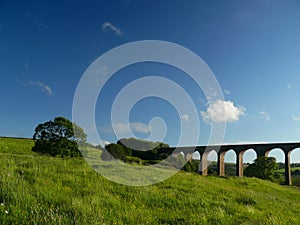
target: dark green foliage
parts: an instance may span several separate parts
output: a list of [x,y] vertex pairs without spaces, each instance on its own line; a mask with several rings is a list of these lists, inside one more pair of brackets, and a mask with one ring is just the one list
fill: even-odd
[[[276,163],[278,164],[278,169],[285,169],[285,164],[281,162]],[[291,166],[292,168],[292,165]]]
[[300,170],[298,169],[294,170],[296,171],[292,171],[292,175],[300,175]]
[[173,149],[169,149],[169,145],[164,143],[158,142],[154,142],[136,139],[134,138],[129,138],[127,139],[123,138],[125,139],[121,139],[116,143],[124,147],[124,149],[129,149],[131,150],[130,154],[126,155],[137,157],[143,160],[162,160],[168,157],[173,151]]
[[190,162],[194,165],[191,165],[191,168],[194,168],[194,172],[198,173],[199,172],[200,160],[196,159],[194,159]]
[[212,164],[208,166],[208,171],[207,171],[209,175],[217,175],[218,173],[218,167],[216,163],[217,162],[213,162]]
[[133,150],[144,151],[150,151],[148,150],[154,151],[163,148],[167,148],[170,146],[167,144],[159,142],[155,142],[143,140],[141,140],[133,138],[124,138],[119,140],[118,140],[117,144],[122,145],[127,148],[129,148]]
[[35,132],[33,138],[35,141],[35,146],[31,149],[35,152],[44,154],[48,154],[52,156],[69,156],[73,157],[77,156],[81,156],[79,149],[77,144],[84,145],[86,142],[86,135],[81,127],[78,126],[67,119],[63,117],[56,117],[53,121],[49,121],[39,125],[35,128]]
[[188,161],[184,166],[182,169],[183,171],[190,172],[196,172],[197,174],[198,170],[198,166],[197,168],[195,164],[193,161]]
[[[124,139],[126,138],[118,140],[117,144],[113,143],[105,146],[106,151],[103,151],[101,155],[101,159],[105,161],[111,161],[115,159],[121,160],[121,161],[132,164],[133,163],[148,166],[146,165],[151,165],[156,164],[169,157],[167,161],[164,162],[164,165],[168,165],[170,167],[174,167],[181,170],[189,172],[193,172],[198,173],[198,171],[200,160],[193,160],[186,162],[183,154],[176,154],[172,155],[175,148],[170,148],[167,144],[159,142],[154,142],[136,139],[134,138]],[[151,150],[146,150],[150,148],[154,148]],[[128,148],[132,147],[133,149]]]
[[225,162],[225,174],[228,176],[235,176],[236,174],[236,165],[235,163],[231,163],[227,162],[226,164]]
[[169,145],[163,143],[140,140],[133,138],[128,139],[120,139],[115,145],[114,143],[104,146],[107,151],[103,151],[101,158],[102,160],[109,161],[113,159],[113,157],[122,161],[126,162],[128,156],[138,158],[142,160],[152,161],[163,160],[173,152],[173,149],[168,149]]
[[273,182],[279,184],[284,184],[285,182],[284,178],[280,173],[276,172],[275,172],[271,180]]
[[272,157],[258,157],[254,162],[254,163],[249,165],[245,170],[244,172],[245,176],[254,177],[255,177],[266,180],[271,180],[274,178],[275,170],[279,169],[278,168],[278,164],[276,163],[276,159]]
[[130,156],[130,150],[128,150],[121,145],[112,143],[113,144],[106,145],[105,148],[108,151],[103,151],[102,155],[101,156],[102,160],[108,161],[113,159],[113,157],[120,160],[125,161],[127,156]]
[[139,159],[141,158],[131,156],[127,156],[126,158],[126,162],[132,164],[137,164],[141,165],[143,162],[143,160]]
[[144,151],[132,150],[132,156],[138,157],[144,160],[163,160],[165,159],[173,153],[174,149],[168,148],[160,148],[162,149],[157,148],[156,149],[147,151]]

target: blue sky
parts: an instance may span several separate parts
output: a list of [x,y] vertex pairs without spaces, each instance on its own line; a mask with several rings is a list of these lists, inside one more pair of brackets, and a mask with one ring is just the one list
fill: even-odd
[[[300,50],[300,2],[291,0],[284,1],[274,0],[235,1],[138,1],[132,0],[114,1],[0,1],[0,70],[1,80],[0,84],[1,96],[0,136],[11,136],[32,137],[35,125],[61,115],[72,119],[72,103],[78,82],[91,63],[105,52],[122,44],[143,40],[162,40],[176,43],[189,49],[202,58],[214,73],[224,93],[225,100],[209,107],[201,89],[182,72],[175,68],[157,63],[145,63],[133,65],[123,69],[115,74],[106,85],[96,106],[96,119],[98,132],[103,140],[111,142],[117,140],[111,129],[110,108],[116,96],[123,86],[136,79],[146,76],[161,76],[172,80],[180,85],[189,93],[197,108],[201,130],[200,144],[206,144],[210,129],[209,120],[218,120],[218,114],[208,114],[225,105],[228,114],[220,120],[228,122],[224,139],[224,143],[263,142],[298,142],[300,138],[300,66],[299,62]],[[141,101],[132,109],[130,117],[130,127],[136,136],[142,138],[149,137],[149,123],[153,117],[164,117],[167,131],[164,141],[174,146],[180,135],[180,121],[190,121],[189,114],[178,114],[172,105],[161,99],[155,98],[148,98]],[[120,123],[115,126],[126,136],[127,129]],[[295,162],[298,156],[292,156]]]

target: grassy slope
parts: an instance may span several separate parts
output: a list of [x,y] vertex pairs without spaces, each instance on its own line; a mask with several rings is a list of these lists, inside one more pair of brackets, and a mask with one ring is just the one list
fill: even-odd
[[300,189],[293,187],[287,187],[256,179],[236,178],[201,177],[195,174],[180,172],[171,178],[159,184],[143,187],[132,187],[115,184],[103,178],[90,168],[83,159],[64,159],[39,156],[30,152],[30,148],[33,144],[31,140],[5,139],[0,139],[0,204],[0,224],[149,224],[296,224],[300,224]]
[[2,153],[21,154],[27,154],[34,155],[35,153],[31,151],[32,146],[33,148],[34,142],[32,139],[14,138],[5,138],[1,137],[0,140],[0,154]]

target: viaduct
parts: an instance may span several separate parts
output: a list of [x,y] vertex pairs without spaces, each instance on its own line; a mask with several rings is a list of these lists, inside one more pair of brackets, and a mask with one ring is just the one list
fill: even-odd
[[225,176],[225,155],[227,151],[232,150],[236,153],[236,176],[243,177],[243,156],[246,151],[252,149],[256,152],[257,157],[263,156],[267,157],[270,151],[274,149],[280,149],[284,152],[285,158],[285,185],[291,185],[290,155],[293,150],[300,147],[300,143],[269,143],[267,144],[248,144],[226,145],[211,145],[207,146],[185,147],[180,147],[183,153],[191,152],[190,149],[193,148],[194,152],[198,151],[200,155],[201,162],[199,170],[202,175],[205,176],[207,175],[207,167],[208,155],[211,151],[216,150],[218,157],[217,161],[218,167],[218,176]]

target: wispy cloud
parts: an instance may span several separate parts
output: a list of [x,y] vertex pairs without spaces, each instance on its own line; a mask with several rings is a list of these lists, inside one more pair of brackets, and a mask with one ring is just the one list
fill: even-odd
[[41,29],[48,29],[49,27],[47,24],[42,21],[38,19],[35,21],[36,26]]
[[189,120],[189,115],[188,114],[185,114],[181,115],[181,118],[183,122],[188,122]]
[[293,115],[293,120],[295,121],[299,121],[300,123],[300,116]]
[[245,115],[245,108],[242,106],[235,106],[233,102],[229,101],[224,101],[220,99],[209,105],[206,111],[201,111],[200,113],[202,117],[204,122],[208,123],[215,122],[213,123],[224,122],[231,122],[238,121],[240,117],[241,116]]
[[32,86],[35,86],[40,87],[42,91],[43,91],[49,95],[51,95],[49,96],[53,95],[53,92],[51,87],[41,82],[37,81],[35,82],[31,81],[28,83]]
[[119,36],[124,34],[122,30],[121,29],[110,22],[104,22],[102,25],[102,30],[105,31],[110,30],[114,32],[115,34]]
[[50,96],[52,96],[54,94],[51,87],[50,86],[39,81],[33,81],[25,82],[18,78],[17,81],[21,83],[22,85],[27,86],[34,86],[38,87],[44,92]]
[[227,95],[230,95],[230,91],[226,89],[224,89],[224,93]]
[[207,87],[206,93],[206,97],[208,101],[212,101],[212,100],[217,98],[218,94],[218,93],[215,89],[211,87]]
[[137,122],[133,122],[129,124],[131,129],[136,132],[142,133],[146,133],[150,132],[148,125],[147,125],[143,123]]
[[259,113],[259,117],[261,118],[269,121],[270,119],[270,117],[267,112],[262,111],[260,112]]

